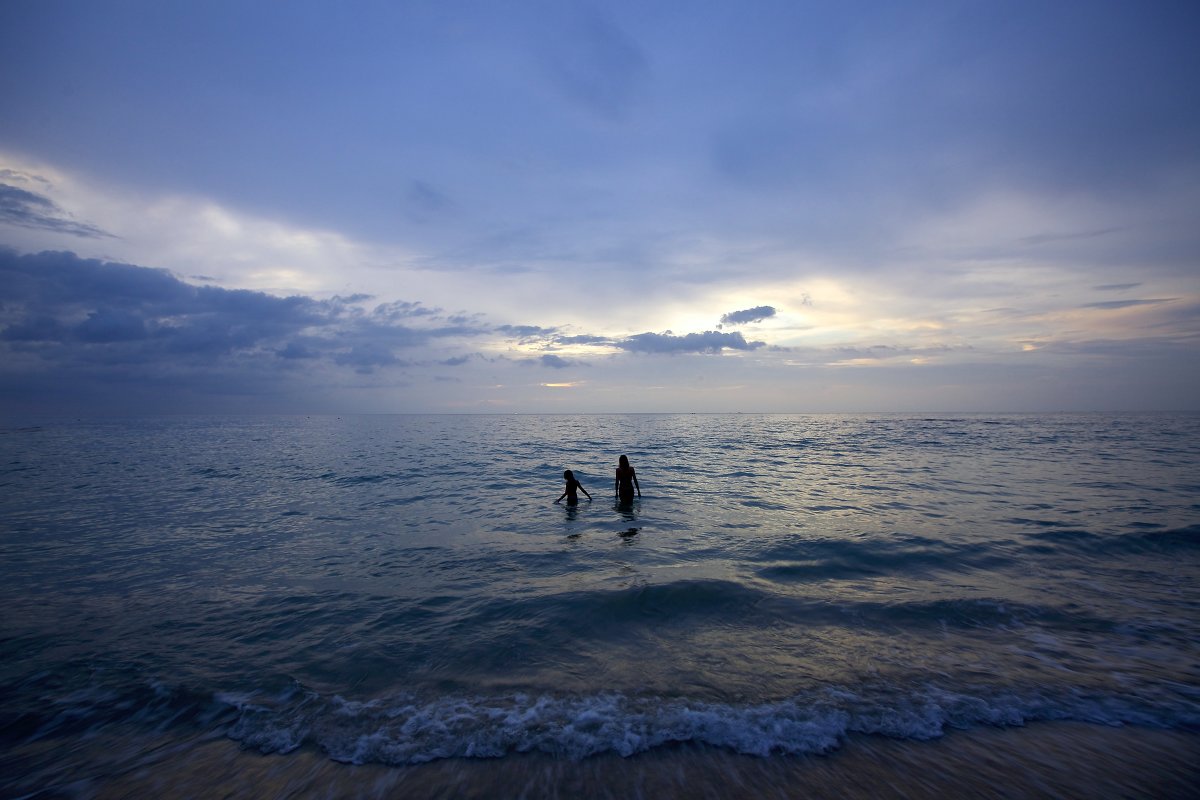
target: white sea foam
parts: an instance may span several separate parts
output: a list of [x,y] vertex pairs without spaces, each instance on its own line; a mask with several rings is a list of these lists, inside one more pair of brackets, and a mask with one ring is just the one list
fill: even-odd
[[603,694],[581,697],[526,696],[440,698],[423,702],[407,696],[390,701],[352,702],[336,697],[325,700],[310,692],[308,700],[294,708],[270,711],[245,703],[229,736],[264,752],[288,752],[306,744],[318,746],[336,760],[354,763],[414,764],[442,758],[496,758],[512,753],[540,752],[579,759],[607,752],[628,756],[675,742],[699,743],[750,755],[821,753],[837,748],[848,734],[872,734],[919,741],[941,737],[949,727],[1020,726],[1034,720],[1078,720],[1112,725],[1135,724],[1165,727],[1200,723],[1200,703],[1181,701],[1168,707],[1111,696],[1071,695],[1051,698],[1036,692],[985,697],[930,686],[905,695],[874,692],[868,698],[838,686],[806,696],[762,704],[739,705],[664,698]]

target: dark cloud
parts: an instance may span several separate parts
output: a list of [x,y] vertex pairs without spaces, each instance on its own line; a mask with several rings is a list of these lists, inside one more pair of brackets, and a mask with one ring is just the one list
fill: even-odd
[[0,222],[27,228],[49,230],[85,238],[104,238],[112,236],[93,225],[75,221],[54,203],[44,196],[0,182]]
[[[395,301],[390,303],[380,304],[372,312],[372,316],[379,320],[392,321],[408,318],[434,316],[440,313],[440,309],[432,309],[424,307],[420,302]],[[347,302],[361,302],[354,298],[368,299],[366,295],[355,295]]]
[[123,310],[100,309],[89,313],[87,319],[74,328],[74,333],[78,340],[83,342],[100,343],[145,340],[149,335],[142,316]]
[[532,325],[504,325],[493,328],[497,332],[514,338],[521,344],[544,342],[555,334],[557,329],[553,328],[548,328]]
[[300,341],[291,341],[282,349],[276,350],[276,354],[281,358],[298,360],[319,358],[320,353]]
[[[466,324],[425,328],[413,326],[436,313],[418,303],[386,303],[366,313],[358,305],[366,296],[320,300],[300,296],[278,297],[259,292],[187,284],[166,271],[83,258],[63,251],[24,255],[0,248],[0,372],[6,380],[28,387],[54,384],[54,376],[80,393],[84,383],[109,386],[133,382],[147,391],[168,381],[178,389],[186,383],[194,393],[265,391],[304,364],[306,368],[349,369],[361,374],[408,365],[396,352],[440,339],[486,334],[490,328]],[[445,366],[462,362],[457,359],[446,359]]]
[[1045,233],[1022,237],[1019,243],[1033,246],[1047,244],[1097,238],[1118,232],[1120,228],[1109,227],[1101,229],[1079,232],[1067,232]]
[[420,180],[414,180],[410,184],[405,196],[409,217],[412,221],[422,224],[427,223],[454,209],[454,203],[448,196],[426,181]]
[[546,354],[539,357],[516,360],[517,365],[530,367],[537,366],[554,369],[561,369],[578,366],[584,366],[583,362],[576,361],[552,354]]
[[508,324],[495,327],[496,331],[522,337],[541,335],[552,333],[554,329],[530,325],[506,325]]
[[612,344],[611,338],[607,337],[583,334],[585,335],[559,336],[554,337],[554,342],[558,344]]
[[1156,305],[1172,302],[1175,298],[1162,298],[1158,299],[1136,299],[1112,301],[1107,301],[1088,303],[1081,306],[1083,308],[1113,310],[1139,306]]
[[541,355],[539,361],[543,367],[558,369],[568,368],[580,365],[582,363],[552,354]]
[[723,324],[736,325],[760,321],[773,316],[776,314],[776,308],[769,306],[759,306],[752,308],[728,313],[723,315],[719,321]]
[[715,331],[708,331],[701,333],[689,333],[680,337],[667,332],[662,334],[649,332],[635,335],[615,343],[617,347],[631,352],[654,353],[720,353],[723,349],[750,350],[763,346],[765,342],[757,341],[747,342],[740,332],[726,333]]
[[649,75],[649,62],[643,50],[635,40],[611,18],[595,9],[582,11],[579,18],[554,37],[554,52],[548,54],[547,64],[551,75],[566,97],[602,118],[619,121],[628,115]]
[[54,317],[29,315],[21,321],[12,324],[0,331],[0,340],[19,342],[59,341],[68,335],[68,329]]
[[373,371],[375,367],[396,365],[401,363],[388,347],[374,342],[367,342],[353,345],[349,351],[336,354],[334,360],[336,364],[354,366],[357,372],[368,374]]

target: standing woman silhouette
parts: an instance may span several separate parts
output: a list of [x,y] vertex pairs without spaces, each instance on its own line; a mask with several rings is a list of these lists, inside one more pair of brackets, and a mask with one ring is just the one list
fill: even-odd
[[615,492],[621,504],[631,504],[634,497],[635,487],[638,499],[641,497],[639,485],[634,468],[632,468],[626,455],[620,455],[619,460],[619,465],[616,470],[615,477]]

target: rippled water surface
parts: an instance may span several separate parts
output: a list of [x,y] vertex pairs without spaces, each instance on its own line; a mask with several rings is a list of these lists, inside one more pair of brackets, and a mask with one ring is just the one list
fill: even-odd
[[[55,752],[101,736],[119,761],[138,757],[122,744],[150,730],[178,737],[227,737],[268,753],[315,747],[335,760],[394,764],[539,751],[575,758],[609,752],[627,755],[684,740],[760,755],[825,751],[854,731],[922,739],[949,729],[1059,719],[1183,729],[1200,728],[1200,417],[1192,415],[934,416],[649,415],[645,416],[423,416],[184,418],[52,423],[0,432],[0,684],[6,753]],[[627,509],[613,501],[613,469],[625,453],[637,470],[643,497]],[[53,772],[54,755],[19,770],[4,759],[5,788],[17,792]],[[553,504],[569,467],[595,499],[575,507]]]

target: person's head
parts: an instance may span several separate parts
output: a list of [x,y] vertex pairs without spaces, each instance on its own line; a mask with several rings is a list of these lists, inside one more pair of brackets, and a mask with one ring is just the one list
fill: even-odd
[[575,479],[571,470],[565,470],[563,474],[564,479],[569,482]]
[[628,458],[626,455],[621,455],[619,458],[619,466],[626,468],[630,466]]

